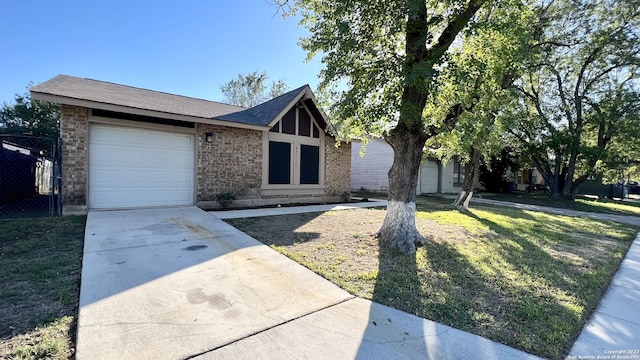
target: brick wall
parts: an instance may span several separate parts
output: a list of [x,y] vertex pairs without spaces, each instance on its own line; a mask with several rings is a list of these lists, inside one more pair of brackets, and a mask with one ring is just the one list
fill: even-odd
[[87,108],[62,104],[61,107],[61,120],[60,124],[61,128],[62,148],[62,202],[63,206],[69,205],[74,206],[83,206],[87,205],[87,176],[88,124],[89,109]]
[[351,168],[351,143],[341,143],[339,147],[334,146],[336,143],[333,137],[327,136],[325,138],[325,152],[326,156],[325,163],[325,184],[326,194],[332,196],[339,196],[346,192],[350,192]]
[[[239,199],[261,198],[260,189],[262,181],[262,131],[202,124],[198,124],[196,137],[198,145],[196,165],[197,171],[197,201],[215,201],[215,196],[220,193],[231,192]],[[88,156],[88,123],[89,109],[70,105],[61,105],[62,165],[62,197],[63,205],[69,208],[80,208],[87,206]],[[350,189],[351,144],[343,143],[336,149],[334,139],[327,135],[325,143],[325,181],[326,195],[339,196]],[[207,132],[213,133],[213,140],[210,144],[204,140]]]
[[[216,194],[227,192],[233,192],[237,198],[254,198],[259,197],[262,178],[262,132],[260,131],[202,124],[198,124],[197,138],[198,146],[197,177],[197,201],[215,201]],[[213,141],[208,143],[204,140],[207,132],[213,133]]]

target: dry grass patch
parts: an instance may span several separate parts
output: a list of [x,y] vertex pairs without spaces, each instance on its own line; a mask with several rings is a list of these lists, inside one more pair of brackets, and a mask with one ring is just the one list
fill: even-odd
[[1,221],[0,226],[0,267],[3,279],[0,291],[0,358],[17,359],[66,359],[74,357],[75,325],[78,302],[85,217],[58,217],[45,219]]
[[517,210],[486,207],[476,209],[467,215],[448,209],[446,201],[421,199],[418,204],[417,227],[431,242],[418,250],[415,256],[405,256],[379,243],[374,235],[381,225],[385,215],[385,209],[362,209],[258,218],[228,220],[231,224],[288,256],[352,293],[416,315],[450,325],[538,355],[554,359],[564,358],[583,325],[597,304],[635,235],[636,229],[631,226]]

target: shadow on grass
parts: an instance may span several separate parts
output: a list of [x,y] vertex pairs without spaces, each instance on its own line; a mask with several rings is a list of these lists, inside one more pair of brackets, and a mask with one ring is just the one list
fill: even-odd
[[[564,357],[607,286],[620,260],[610,261],[623,254],[629,242],[622,241],[633,229],[606,222],[601,234],[592,222],[559,216],[548,216],[525,210],[488,207],[465,215],[453,216],[449,199],[440,199],[433,204],[429,199],[419,199],[418,211],[429,213],[430,218],[462,229],[457,234],[466,234],[452,240],[436,239],[420,248],[415,255],[406,256],[370,237],[370,245],[377,250],[377,263],[361,278],[360,267],[348,274],[331,268],[329,278],[355,294],[371,298],[375,302],[467,331],[528,352],[554,359]],[[339,236],[346,236],[345,241],[351,244],[347,251],[359,251],[351,233],[341,234],[331,222],[331,215],[323,216],[305,231],[305,225],[322,214],[302,214],[276,222],[274,217],[258,220],[246,219],[260,239],[267,239],[266,244],[288,246],[319,239],[328,242],[325,232],[330,231],[329,241],[339,242]],[[380,338],[380,307],[373,303],[358,355],[365,359],[377,345],[371,339]],[[320,258],[304,257],[305,263],[320,261],[315,267],[325,267],[328,258],[313,246],[307,246],[308,253]],[[405,349],[419,349],[428,355],[432,343],[404,344]],[[422,328],[424,335],[433,329],[423,323],[415,321],[412,329]],[[376,216],[362,214],[372,224],[382,220]],[[607,235],[611,237],[606,244],[597,243],[597,237]],[[360,220],[351,221],[351,232],[357,231]],[[599,255],[596,246],[605,246]],[[352,291],[350,281],[355,284],[356,291]],[[347,220],[343,219],[338,224],[345,226]],[[442,234],[448,236],[446,225]],[[620,236],[611,233],[622,232]]]
[[295,231],[324,213],[320,212],[318,213],[306,213],[263,217],[249,218],[229,219],[225,221],[235,227],[242,229],[243,232],[267,245],[274,246],[290,246],[299,243],[309,242],[320,238],[320,233]]
[[[512,309],[503,319],[505,327],[514,335],[497,341],[552,358],[562,358],[567,354],[581,329],[599,302],[630,243],[617,241],[615,245],[600,254],[581,258],[575,254],[580,252],[580,247],[595,246],[589,240],[576,238],[583,230],[577,225],[570,225],[556,217],[542,220],[522,210],[510,211],[515,219],[534,221],[530,226],[522,226],[517,229],[509,228],[470,212],[466,214],[489,228],[498,237],[481,237],[475,240],[483,244],[479,248],[494,248],[498,257],[486,255],[485,259],[500,259],[496,261],[487,260],[473,264],[467,263],[465,267],[482,268],[482,274],[477,273],[473,276],[482,278],[485,284],[490,284],[503,298],[501,305]],[[540,334],[539,339],[533,339],[529,334]],[[617,251],[619,257],[612,262],[612,257]]]

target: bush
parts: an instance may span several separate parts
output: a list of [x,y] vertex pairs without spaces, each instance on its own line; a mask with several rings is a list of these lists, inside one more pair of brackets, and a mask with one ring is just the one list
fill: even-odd
[[227,209],[235,199],[235,197],[232,193],[228,192],[224,192],[226,193],[221,193],[216,195],[216,201],[223,207],[221,208]]

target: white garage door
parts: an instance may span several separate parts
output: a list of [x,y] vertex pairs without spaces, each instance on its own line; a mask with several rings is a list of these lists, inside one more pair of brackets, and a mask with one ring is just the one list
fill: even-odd
[[438,193],[438,167],[437,162],[433,161],[429,161],[426,163],[421,164],[420,171],[420,193]]
[[91,124],[89,138],[89,206],[96,209],[180,205],[190,205],[194,203],[194,134],[173,133],[162,131],[96,124]]

